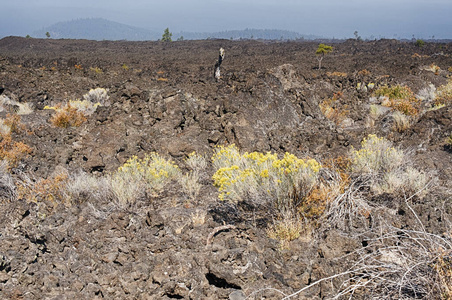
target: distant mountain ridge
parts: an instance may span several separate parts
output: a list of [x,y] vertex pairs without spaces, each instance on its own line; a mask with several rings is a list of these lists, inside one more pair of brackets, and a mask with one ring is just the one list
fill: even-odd
[[161,35],[160,33],[145,29],[107,20],[100,18],[86,18],[57,23],[50,26],[34,32],[32,37],[45,38],[48,31],[51,38],[85,39],[96,40],[129,40],[133,41],[138,40],[153,40],[158,39]]
[[[150,40],[159,40],[162,36],[163,30],[160,32],[132,26],[100,18],[86,18],[57,23],[37,31],[33,32],[32,37],[45,38],[48,31],[51,38],[56,38],[102,40],[127,40],[131,41]],[[315,39],[321,37],[310,35],[303,35],[293,31],[270,29],[246,29],[244,30],[233,30],[218,32],[181,32],[177,33],[173,32],[173,40],[180,38],[191,40],[196,39],[220,38],[223,39],[263,39],[272,40]]]

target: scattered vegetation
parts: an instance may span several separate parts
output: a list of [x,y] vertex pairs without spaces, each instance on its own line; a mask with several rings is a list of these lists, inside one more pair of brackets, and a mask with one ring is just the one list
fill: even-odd
[[374,93],[375,97],[380,97],[382,100],[382,105],[385,106],[390,107],[405,114],[409,116],[415,116],[419,114],[420,110],[420,100],[416,98],[414,94],[409,87],[405,86],[397,85],[392,87],[384,86],[377,89]]
[[81,125],[88,120],[86,117],[94,113],[99,106],[109,106],[109,97],[106,89],[100,88],[92,89],[87,93],[83,96],[83,100],[69,100],[69,102],[64,105],[60,103],[55,106],[45,106],[44,109],[49,109],[57,111],[50,120],[51,124],[57,127],[67,128],[68,127],[76,127]]

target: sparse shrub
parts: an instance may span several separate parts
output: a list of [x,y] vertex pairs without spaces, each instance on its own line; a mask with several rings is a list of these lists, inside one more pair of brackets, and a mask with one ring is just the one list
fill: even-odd
[[381,105],[371,104],[369,108],[369,115],[367,116],[366,123],[366,127],[372,127],[374,126],[376,121],[380,116],[384,114],[386,110],[389,110]]
[[101,88],[97,88],[95,89],[91,89],[88,93],[83,96],[83,99],[92,103],[96,106],[96,104],[104,106],[108,106],[109,104],[108,99],[109,101],[108,91],[107,89]]
[[445,140],[446,147],[452,148],[452,132],[446,139],[446,142]]
[[195,200],[199,194],[200,190],[202,186],[199,182],[199,175],[197,171],[191,171],[186,174],[178,177],[178,181],[182,187],[184,193],[188,195],[191,200]]
[[27,145],[22,142],[13,141],[11,133],[20,133],[25,130],[25,126],[20,122],[20,118],[18,115],[14,115],[8,114],[6,119],[0,119],[0,156],[0,160],[4,160],[8,162],[8,167],[11,168],[17,166],[18,163],[27,156],[32,153],[32,149]]
[[353,147],[350,155],[351,161],[351,168],[352,172],[361,173],[378,174],[382,174],[398,168],[404,163],[404,152],[393,147],[391,142],[382,137],[380,138],[375,135],[369,135],[368,137],[363,139],[360,150],[355,150]]
[[6,134],[2,134],[0,137],[0,160],[5,160],[8,162],[9,168],[15,167],[20,161],[32,153],[32,149],[29,146],[22,142],[13,141],[12,137],[10,133]]
[[46,107],[43,109],[53,109],[57,112],[52,116],[50,120],[51,124],[57,127],[67,128],[68,127],[76,127],[81,125],[87,121],[85,115],[74,107],[72,107],[70,103],[69,103],[64,106],[58,105],[55,107]]
[[443,105],[448,105],[452,104],[452,79],[449,79],[448,83],[439,87],[437,89],[434,102],[436,106]]
[[0,133],[3,137],[3,135],[7,135],[10,134],[11,130],[9,126],[8,126],[4,123],[4,119],[0,119]]
[[421,89],[418,93],[416,97],[422,101],[428,102],[432,102],[435,99],[436,95],[436,87],[432,84],[431,83],[428,87]]
[[33,111],[32,107],[27,103],[21,103],[14,100],[12,100],[6,96],[2,95],[0,95],[0,112],[5,111],[5,110],[11,112],[9,113],[14,113],[20,115],[24,115],[32,113]]
[[434,63],[430,64],[432,65],[427,66],[423,66],[421,69],[435,73],[435,75],[439,75],[440,70],[441,70],[439,66],[438,66]]
[[351,161],[350,170],[356,174],[360,174],[369,176],[371,190],[378,194],[384,192],[396,195],[411,195],[417,193],[422,197],[428,190],[431,179],[431,175],[413,168],[410,164],[409,158],[403,151],[393,147],[391,142],[383,138],[380,138],[375,135],[370,135],[366,138],[362,140],[360,151],[352,148],[350,155]]
[[142,160],[135,156],[130,159],[114,173],[109,178],[110,184],[114,195],[122,205],[135,202],[138,199],[147,195],[158,195],[166,184],[180,175],[180,168],[171,161],[169,161],[161,157],[156,153],[151,153],[150,155],[146,155]]
[[222,200],[226,200],[237,201],[247,199],[262,204],[270,204],[280,210],[285,210],[295,208],[301,204],[296,202],[303,200],[317,180],[317,175],[320,169],[320,164],[314,159],[303,160],[290,153],[286,153],[282,159],[278,159],[277,154],[273,154],[269,152],[265,154],[257,152],[247,153],[241,154],[233,144],[227,147],[220,146],[216,148],[212,160],[216,172],[213,176],[214,184],[220,192],[219,197]]
[[92,102],[87,100],[70,100],[69,103],[69,105],[77,110],[77,111],[82,113],[83,115],[88,116],[92,114],[96,111],[97,107],[101,106],[101,104],[99,102],[95,103]]
[[419,114],[420,106],[420,100],[416,98],[414,94],[409,87],[397,85],[392,87],[385,86],[381,87],[374,92],[374,95],[377,97],[383,98],[382,105],[385,106],[390,107],[403,113],[410,116],[415,116]]
[[366,85],[367,84],[359,82],[357,85],[357,90],[360,91],[366,92],[368,91],[372,91],[375,87],[375,83],[373,83],[371,82]]
[[26,130],[25,125],[24,126],[21,122],[21,119],[19,115],[11,114],[7,114],[5,119],[3,120],[3,124],[8,127],[9,127],[9,132],[20,134]]
[[197,209],[196,212],[191,214],[192,222],[194,227],[200,226],[204,224],[206,220],[207,212],[202,210]]
[[192,154],[191,152],[186,160],[185,158],[185,162],[190,169],[194,171],[200,172],[205,170],[206,169],[208,165],[207,161],[205,157],[201,155],[196,153],[197,152],[192,152]]
[[358,75],[363,76],[368,76],[372,73],[366,69],[364,69],[360,71],[359,70]]

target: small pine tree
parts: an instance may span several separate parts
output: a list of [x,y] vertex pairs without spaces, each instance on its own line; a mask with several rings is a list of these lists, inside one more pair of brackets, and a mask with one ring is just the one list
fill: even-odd
[[50,38],[50,33],[48,32],[46,32],[46,37],[49,38]]
[[169,28],[166,28],[164,31],[164,32],[162,36],[162,41],[167,42],[171,42],[172,40],[172,34],[169,30]]
[[315,54],[317,55],[317,59],[319,63],[319,71],[321,68],[321,63],[325,55],[333,51],[333,48],[334,47],[323,44],[320,44],[317,49]]

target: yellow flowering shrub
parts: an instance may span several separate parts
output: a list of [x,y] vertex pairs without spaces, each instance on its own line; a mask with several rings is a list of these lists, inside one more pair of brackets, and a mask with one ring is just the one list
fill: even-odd
[[180,173],[179,167],[172,162],[163,158],[156,153],[152,153],[149,155],[145,155],[144,159],[140,159],[136,156],[133,156],[110,177],[111,186],[114,194],[121,203],[132,203],[137,199],[144,196],[146,193],[153,194],[158,194],[167,183],[176,178]]
[[290,153],[286,153],[282,159],[278,159],[277,154],[269,152],[265,153],[254,152],[241,154],[235,145],[225,147],[221,146],[216,148],[212,160],[214,166],[216,171],[213,176],[214,184],[220,192],[219,197],[222,200],[228,200],[237,201],[247,199],[258,201],[272,200],[278,209],[297,204],[292,203],[294,189],[306,193],[314,184],[321,166],[317,161],[313,159],[303,160]]

